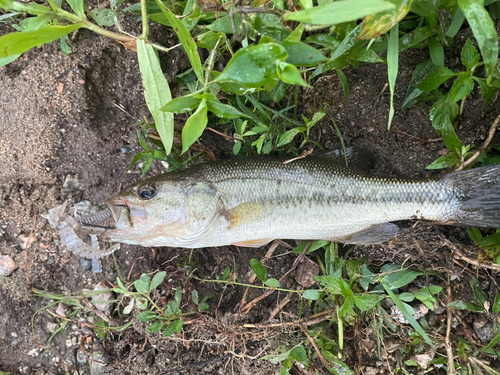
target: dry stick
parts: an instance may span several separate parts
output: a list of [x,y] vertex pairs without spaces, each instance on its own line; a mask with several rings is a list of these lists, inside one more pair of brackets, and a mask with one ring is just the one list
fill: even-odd
[[242,139],[238,139],[234,137],[227,135],[214,129],[210,127],[206,127],[206,129],[211,131],[226,138],[236,141],[240,141],[247,149],[250,155],[254,154],[253,153],[251,150]]
[[[297,266],[302,262],[305,255],[310,247],[312,243],[312,241],[308,241],[308,242],[300,256],[296,259],[291,269],[284,275],[279,279],[280,285]],[[256,298],[246,305],[241,311],[246,314],[247,313],[261,300],[272,294],[275,290],[276,289],[269,289],[269,290],[260,296]]]
[[116,326],[114,327],[121,325],[117,321],[107,316],[102,311],[97,308],[86,298],[82,298],[82,300],[92,311],[95,314],[106,322],[112,326]]
[[444,242],[446,242],[448,246],[452,249],[454,253],[454,257],[465,261],[477,267],[482,268],[495,270],[500,272],[500,265],[494,264],[489,264],[481,263],[475,259],[469,258],[463,255],[457,247],[452,243],[442,234],[440,235]]
[[25,261],[24,267],[25,269],[25,275],[28,286],[31,288],[31,284],[29,276],[28,267],[28,251],[30,243],[35,227],[37,219],[37,215],[35,214],[33,225],[32,227],[29,235],[26,242]]
[[463,161],[460,165],[456,170],[458,171],[462,170],[469,165],[479,157],[479,156],[488,146],[492,140],[500,122],[500,114],[495,120],[492,125],[489,131],[488,136],[483,144],[467,161]]
[[258,324],[260,323],[252,324],[244,324],[243,327],[246,328],[257,328],[262,329],[273,328],[277,328],[287,326],[295,326],[300,324],[305,327],[317,324],[323,321],[327,320],[331,318],[335,315],[335,309],[324,311],[312,316],[317,318],[307,321],[304,320],[304,318],[297,322],[298,321],[280,323],[264,324]]
[[273,318],[292,300],[293,296],[296,293],[292,292],[288,292],[288,293],[284,299],[274,308],[269,317],[267,320],[267,323],[270,323]]
[[453,301],[450,275],[448,275],[447,286],[447,325],[445,341],[445,345],[447,354],[448,362],[448,370],[449,375],[455,375],[456,372],[454,364],[454,357],[451,343],[450,338],[451,327],[453,314],[453,308],[448,305]]
[[[269,260],[280,243],[279,242],[275,240],[271,245],[263,258],[261,263],[263,263],[267,260]],[[248,286],[245,291],[241,301],[240,304],[240,310],[245,306],[247,297],[250,289],[250,286]],[[249,279],[249,284],[253,284],[256,278],[256,274],[252,271],[250,276]]]
[[330,369],[328,368],[332,366],[331,365],[321,352],[314,340],[307,331],[305,327],[301,325],[300,326],[300,327],[302,331],[306,336],[316,351],[321,362],[326,369]]

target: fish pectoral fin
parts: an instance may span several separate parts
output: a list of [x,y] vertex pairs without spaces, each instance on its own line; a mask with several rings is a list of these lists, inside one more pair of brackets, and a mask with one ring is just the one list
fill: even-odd
[[253,247],[257,248],[263,246],[267,244],[272,240],[270,239],[256,239],[258,240],[253,240],[245,241],[234,243],[231,245],[246,247]]
[[374,244],[378,244],[389,240],[397,235],[399,229],[397,225],[392,223],[383,223],[381,224],[376,224],[369,227],[360,231],[354,233],[350,235],[335,239],[336,241],[351,244],[367,245]]
[[244,224],[248,224],[260,219],[263,211],[263,207],[262,203],[256,202],[247,202],[228,210],[230,221],[230,229]]

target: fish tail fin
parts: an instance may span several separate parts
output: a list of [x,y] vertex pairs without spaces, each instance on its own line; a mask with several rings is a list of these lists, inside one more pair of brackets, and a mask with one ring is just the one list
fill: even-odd
[[442,180],[453,186],[458,195],[460,204],[457,216],[453,218],[453,223],[456,225],[473,226],[495,228],[500,228],[500,165],[492,165],[464,171],[455,172],[447,176]]

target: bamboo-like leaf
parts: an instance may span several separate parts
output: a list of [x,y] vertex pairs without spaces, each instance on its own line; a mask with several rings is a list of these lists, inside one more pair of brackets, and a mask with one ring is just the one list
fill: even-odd
[[66,0],[69,5],[76,15],[80,17],[85,18],[83,0]]
[[173,113],[160,111],[162,107],[172,100],[170,89],[167,81],[161,69],[159,59],[153,47],[141,39],[137,39],[137,50],[140,69],[143,81],[145,99],[148,107],[154,119],[156,128],[168,155],[170,153],[173,141],[174,128]]
[[189,31],[185,25],[167,8],[163,4],[160,0],[155,0],[158,5],[165,16],[176,33],[183,47],[187,54],[194,71],[197,77],[200,82],[204,82],[203,72],[200,58],[198,53],[196,44]]
[[182,132],[182,153],[185,153],[189,148],[202,134],[206,127],[208,121],[207,112],[207,103],[205,99],[203,99],[194,114],[188,118]]
[[361,27],[361,31],[358,38],[361,39],[372,39],[384,34],[390,30],[393,26],[404,18],[409,11],[413,0],[389,0],[389,2],[394,4],[396,7],[374,14],[368,15],[363,21]]
[[499,50],[497,32],[496,34],[495,26],[488,12],[484,7],[484,0],[458,0],[458,5],[463,12],[472,30],[473,34],[477,41],[485,66],[487,77],[487,82],[489,83],[491,79],[497,63]]
[[51,42],[60,38],[83,26],[82,22],[77,24],[62,26],[46,26],[32,32],[17,32],[8,34],[0,37],[0,58],[10,57],[9,56],[22,54],[32,48]]
[[390,129],[392,121],[394,114],[394,106],[393,101],[395,89],[395,84],[398,72],[398,57],[399,43],[398,39],[399,25],[400,24],[396,23],[391,30],[389,36],[387,56],[388,76],[389,85],[390,91],[390,107],[388,125],[388,129]]
[[367,0],[347,0],[335,2],[325,5],[314,7],[296,12],[289,12],[284,14],[283,20],[292,20],[317,25],[333,25],[357,20],[366,16],[372,14],[395,8],[394,4],[385,1],[377,0],[365,1]]

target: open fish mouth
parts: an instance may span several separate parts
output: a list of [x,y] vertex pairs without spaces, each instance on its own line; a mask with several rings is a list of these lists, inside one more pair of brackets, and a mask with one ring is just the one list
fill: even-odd
[[108,229],[114,229],[116,225],[117,219],[119,213],[114,212],[113,208],[109,203],[107,208],[94,214],[77,217],[77,219],[82,226],[97,228]]

